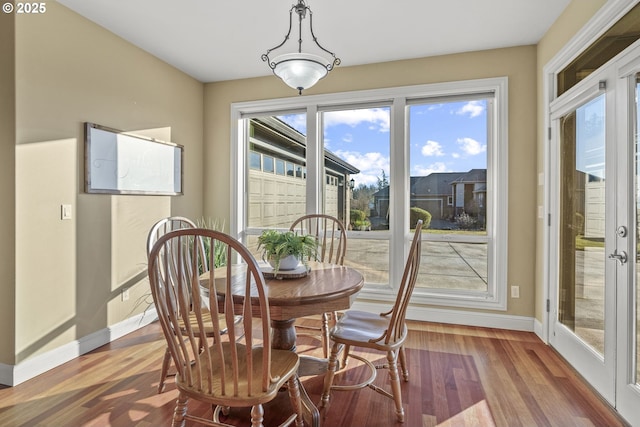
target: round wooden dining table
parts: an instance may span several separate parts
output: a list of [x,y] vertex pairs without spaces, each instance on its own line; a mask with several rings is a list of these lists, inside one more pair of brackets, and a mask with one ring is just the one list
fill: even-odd
[[[296,342],[294,323],[297,318],[312,315],[348,309],[355,300],[357,293],[362,289],[364,282],[363,275],[355,269],[339,265],[316,262],[308,262],[308,273],[292,275],[283,272],[274,277],[266,263],[264,271],[271,323],[273,331],[272,342],[272,348],[295,350]],[[245,283],[242,275],[235,277],[232,290],[238,287],[238,294],[242,294]],[[218,296],[223,296],[224,290],[217,286]],[[239,299],[237,304],[242,304],[243,300]],[[254,311],[254,315],[260,315]]]

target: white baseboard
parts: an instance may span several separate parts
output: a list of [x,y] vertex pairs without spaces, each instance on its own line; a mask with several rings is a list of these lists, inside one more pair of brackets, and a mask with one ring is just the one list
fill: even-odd
[[[534,318],[529,317],[490,313],[465,311],[427,307],[423,308],[410,306],[407,311],[407,320],[413,320],[463,325],[494,328],[534,332]],[[360,302],[356,301],[351,308],[371,312],[382,312],[389,309],[389,304],[365,302]]]
[[534,319],[534,333],[544,342],[548,344],[548,342],[546,336],[543,329],[543,325],[538,319]]
[[55,349],[28,359],[16,365],[0,364],[0,384],[11,386],[15,386],[36,376],[82,355],[151,323],[158,317],[154,306],[142,313],[127,319],[112,326],[93,333]]
[[[0,364],[0,384],[12,386],[19,384],[51,369],[149,324],[158,318],[154,307],[144,313],[133,317],[58,348],[29,359],[16,365],[10,365]],[[407,319],[413,320],[505,329],[534,332],[541,337],[542,325],[535,318],[482,312],[473,312],[448,309],[409,307],[407,314]],[[352,308],[372,312],[382,312],[389,309],[389,304],[356,301]]]

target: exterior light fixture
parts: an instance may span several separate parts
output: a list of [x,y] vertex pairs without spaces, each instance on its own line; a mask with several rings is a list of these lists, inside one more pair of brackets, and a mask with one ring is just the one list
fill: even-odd
[[349,181],[349,185],[350,189],[353,189],[355,186],[355,181],[353,178]]
[[[320,45],[313,31],[312,16],[312,10],[306,5],[304,0],[299,0],[290,10],[290,18],[289,29],[282,43],[268,50],[261,57],[268,65],[276,76],[280,78],[289,86],[297,90],[301,96],[302,91],[310,88],[341,62],[334,54]],[[296,52],[284,47],[290,37],[293,26],[293,17],[294,11],[298,16],[298,44]],[[311,44],[309,53],[302,53],[303,20],[309,12],[309,23],[307,35],[311,37],[315,46]],[[272,52],[281,48],[283,52],[272,58],[270,56]],[[330,58],[324,58],[329,54]]]

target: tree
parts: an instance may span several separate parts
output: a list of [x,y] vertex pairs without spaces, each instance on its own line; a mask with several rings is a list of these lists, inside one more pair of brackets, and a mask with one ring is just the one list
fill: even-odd
[[360,210],[368,214],[369,210],[369,206],[373,199],[373,195],[378,189],[376,185],[373,184],[369,185],[361,184],[356,188],[354,188],[352,198],[351,208]]
[[378,180],[377,186],[377,190],[380,190],[384,188],[389,186],[389,182],[384,170],[381,170],[382,176],[377,178]]

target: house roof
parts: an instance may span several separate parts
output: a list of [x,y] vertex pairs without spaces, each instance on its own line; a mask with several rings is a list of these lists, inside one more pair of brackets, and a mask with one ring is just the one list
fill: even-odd
[[[276,117],[262,117],[252,119],[253,123],[261,128],[261,132],[267,136],[269,144],[276,143],[281,146],[285,147],[286,150],[297,154],[303,158],[305,157],[306,143],[306,136]],[[354,166],[340,158],[334,153],[325,149],[324,152],[326,162],[334,169],[352,175],[357,174],[361,171]]]
[[411,177],[410,190],[412,196],[422,196],[429,195],[438,196],[451,194],[451,184],[463,175],[465,173],[457,172],[434,172],[427,176]]
[[[410,189],[411,197],[421,197],[428,196],[439,197],[451,194],[451,186],[455,184],[464,183],[486,183],[486,169],[473,169],[467,172],[434,172],[426,176],[414,176],[410,177]],[[372,194],[375,198],[389,198],[389,185]],[[476,187],[474,192],[481,192],[486,191],[486,184]]]
[[473,169],[468,172],[463,174],[457,179],[456,178],[456,183],[479,183],[486,182],[486,169]]

